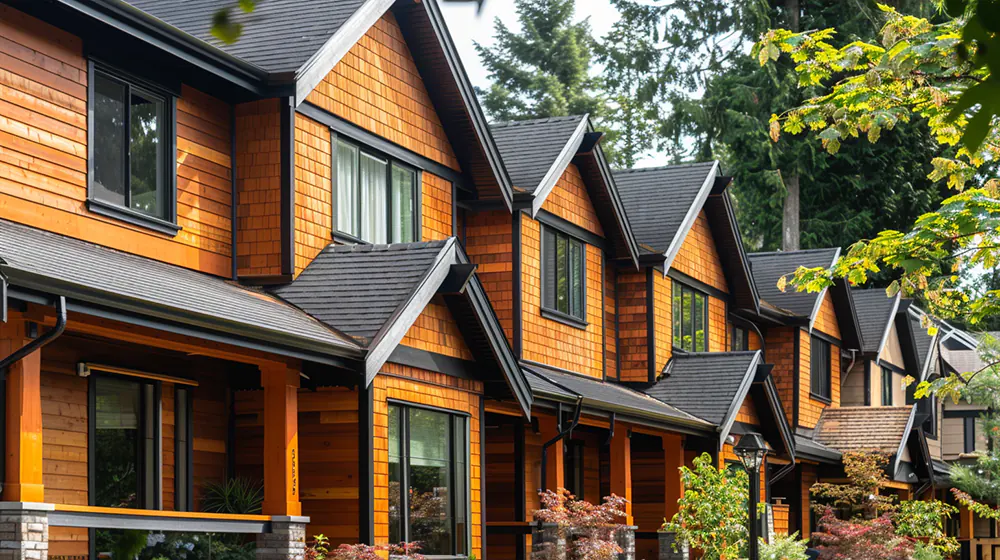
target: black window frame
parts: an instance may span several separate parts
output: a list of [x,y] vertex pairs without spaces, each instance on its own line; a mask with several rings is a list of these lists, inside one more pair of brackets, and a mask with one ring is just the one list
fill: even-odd
[[[413,197],[414,204],[412,242],[422,241],[422,201],[423,169],[407,163],[383,151],[379,150],[348,136],[339,133],[331,129],[331,172],[332,232],[333,239],[341,243],[360,244],[374,243],[370,240],[366,240],[355,234],[343,231],[338,225],[339,205],[338,165],[337,148],[339,142],[351,145],[357,150],[359,163],[362,154],[386,161],[386,238],[389,244],[404,242],[392,240],[392,173],[394,166],[412,172],[414,176]],[[358,201],[355,213],[359,228],[361,211],[360,191],[358,192]]]
[[[87,207],[90,212],[172,236],[176,236],[182,229],[177,220],[177,174],[176,103],[177,95],[154,83],[94,59],[88,59],[87,143]],[[96,197],[93,183],[95,179],[96,121],[95,107],[96,93],[96,78],[98,74],[126,86],[126,95],[130,97],[131,90],[135,89],[145,95],[164,102],[163,137],[165,141],[161,164],[163,168],[160,172],[164,191],[163,196],[165,213],[163,217],[154,216],[132,209],[129,205],[131,174],[126,170],[124,174],[126,200],[125,205],[119,205]],[[123,159],[128,167],[131,158],[125,153]]]
[[564,472],[565,488],[571,492],[579,500],[585,500],[585,479],[586,445],[583,440],[574,439],[567,441],[564,461]]
[[894,374],[893,370],[883,365],[881,368],[881,385],[880,389],[881,395],[880,402],[881,406],[893,406],[894,399],[893,378]]
[[749,351],[749,329],[748,329],[734,325],[732,329],[732,351]]
[[[392,408],[399,408],[400,450],[400,521],[399,534],[404,542],[410,542],[409,503],[409,481],[410,451],[409,410],[422,409],[447,415],[449,419],[448,424],[450,432],[448,453],[452,460],[452,468],[450,474],[451,489],[450,497],[454,499],[460,480],[454,463],[456,434],[455,420],[460,419],[464,421],[465,464],[464,491],[460,493],[465,496],[464,513],[467,528],[463,540],[466,546],[466,551],[457,550],[459,545],[457,522],[457,500],[452,499],[452,553],[448,555],[424,555],[430,558],[466,558],[472,554],[472,525],[471,518],[472,512],[471,479],[472,470],[471,459],[471,415],[462,412],[390,399],[387,401],[390,416]],[[390,439],[387,428],[387,439]]]
[[976,452],[976,436],[975,431],[977,418],[971,416],[967,416],[963,418],[963,445],[964,453],[968,454]]
[[[671,289],[671,343],[674,351],[687,353],[708,352],[709,348],[710,327],[709,320],[710,295],[678,280],[673,279]],[[691,302],[691,316],[694,321],[696,306],[697,297],[701,297],[703,301],[702,310],[702,318],[704,329],[704,348],[698,349],[696,331],[693,324],[691,333],[692,345],[690,350],[678,345],[675,334],[677,330],[676,325],[676,311],[674,307],[674,302],[679,289],[683,305],[683,295],[685,291],[692,293]],[[683,320],[683,309],[680,314],[681,322],[680,332],[683,339],[686,324]]]
[[[832,402],[832,352],[833,344],[814,335],[810,335],[810,394],[811,398],[828,404]],[[824,371],[825,375],[821,383],[817,383],[817,366],[821,364],[825,366]],[[817,352],[818,349],[822,349],[822,353]]]
[[[545,224],[541,224],[540,247],[540,275],[541,297],[540,312],[543,317],[575,327],[584,329],[588,326],[587,315],[588,296],[587,291],[587,242],[565,231]],[[560,238],[564,238],[567,244],[566,259],[570,261],[570,243],[579,245],[581,253],[580,283],[581,287],[580,302],[581,315],[572,314],[572,276],[567,276],[567,299],[569,312],[562,311],[552,304],[556,301],[559,270],[557,257],[553,259],[557,266],[550,280],[557,285],[550,285],[546,237],[550,234],[554,236],[554,241],[557,245]],[[567,266],[567,270],[572,274],[572,267]]]

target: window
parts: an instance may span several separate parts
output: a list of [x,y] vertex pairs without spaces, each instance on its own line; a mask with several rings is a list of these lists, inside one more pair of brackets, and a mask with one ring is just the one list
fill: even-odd
[[336,199],[336,229],[340,232],[369,243],[400,243],[411,242],[416,240],[417,172],[386,157],[369,152],[352,143],[339,139],[335,141],[334,154],[336,169],[334,180]]
[[92,505],[125,508],[156,508],[159,485],[159,416],[158,397],[155,384],[132,379],[94,374],[93,382],[94,400],[94,459],[90,466],[93,470],[95,494],[91,499]]
[[810,341],[811,362],[810,375],[811,379],[810,384],[810,389],[813,396],[828,400],[831,398],[831,346],[829,342],[813,336]]
[[964,453],[972,453],[976,451],[976,418],[972,417],[966,417],[962,419],[963,421],[963,445]]
[[93,65],[90,122],[92,136],[90,146],[89,206],[91,210],[174,233],[180,228],[173,224],[175,219],[174,196],[175,156],[173,152],[173,99],[170,95],[103,67]]
[[193,467],[193,461],[192,444],[193,440],[192,405],[192,393],[190,388],[178,386],[175,391],[175,407],[174,444],[175,462],[174,466],[175,474],[175,510],[180,511],[193,511],[193,478],[191,474]]
[[542,248],[543,268],[543,310],[556,313],[557,318],[568,318],[581,323],[585,322],[585,243],[549,227],[543,227],[543,244]]
[[468,513],[470,509],[468,483],[470,474],[468,462],[469,452],[467,421],[465,417],[435,410],[391,404],[389,410],[389,542],[420,541],[423,555],[461,555],[469,553],[470,527]]
[[736,327],[733,328],[732,351],[745,351],[749,350],[749,333],[747,329]]
[[706,295],[678,282],[674,281],[672,295],[673,331],[673,347],[692,352],[707,352],[708,304]]
[[584,466],[585,442],[580,440],[570,440],[568,443],[568,451],[565,456],[564,467],[564,472],[565,488],[571,492],[577,499],[582,500],[586,499],[584,495]]
[[888,368],[883,366],[881,369],[881,402],[882,406],[893,406],[893,372]]

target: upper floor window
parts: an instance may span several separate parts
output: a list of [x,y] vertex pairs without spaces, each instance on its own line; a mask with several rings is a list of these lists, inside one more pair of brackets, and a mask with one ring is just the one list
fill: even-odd
[[416,171],[389,158],[369,151],[342,139],[336,139],[334,153],[336,169],[334,180],[336,199],[336,229],[357,239],[376,244],[413,242],[417,236],[417,197],[418,175]]
[[749,330],[739,327],[733,327],[732,351],[745,351],[749,350]]
[[174,181],[175,167],[173,149],[173,96],[149,85],[92,63],[90,114],[91,138],[89,144],[90,158],[89,205],[93,211],[128,220],[137,220],[148,226],[175,234]]
[[881,402],[882,406],[893,406],[893,373],[891,369],[883,366],[881,369]]
[[811,379],[810,384],[810,388],[812,395],[820,398],[829,400],[831,397],[831,347],[830,343],[817,337],[813,336],[810,341],[810,375]]
[[708,348],[707,332],[708,328],[708,296],[674,280],[672,296],[673,338],[673,347],[692,352],[706,352]]
[[548,227],[543,227],[542,257],[543,295],[542,310],[549,312],[555,312],[558,318],[566,318],[579,322],[586,322],[585,301],[585,243],[562,232]]

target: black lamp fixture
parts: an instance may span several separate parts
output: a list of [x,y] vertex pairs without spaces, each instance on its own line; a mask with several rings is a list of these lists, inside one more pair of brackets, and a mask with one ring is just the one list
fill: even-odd
[[764,464],[768,450],[766,442],[760,433],[750,432],[743,435],[733,450],[740,460],[749,477],[749,524],[750,540],[748,548],[749,560],[759,560],[759,539],[760,525],[757,513],[757,505],[760,500],[760,470]]

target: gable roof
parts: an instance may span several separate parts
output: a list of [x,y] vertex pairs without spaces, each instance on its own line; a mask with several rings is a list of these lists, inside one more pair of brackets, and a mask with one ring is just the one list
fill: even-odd
[[484,377],[493,372],[504,381],[527,415],[530,411],[531,393],[474,269],[455,238],[440,241],[384,245],[328,245],[292,283],[273,288],[274,293],[330,327],[351,337],[366,351],[364,356],[366,384],[371,382],[435,294],[442,294],[470,349],[478,355],[477,367],[483,368]]
[[685,353],[677,353],[667,364],[659,381],[644,391],[648,395],[706,420],[721,428],[725,425],[734,408],[738,410],[746,396],[761,358],[760,351],[739,352]]
[[851,294],[855,302],[860,326],[862,330],[863,352],[878,356],[884,345],[900,302],[900,296],[887,297],[884,289],[874,288],[867,289],[852,289]]
[[[94,310],[85,307],[95,305],[133,315],[150,317],[243,339],[260,341],[305,351],[315,359],[319,356],[337,356],[355,359],[360,357],[361,349],[354,340],[335,331],[296,308],[270,295],[206,274],[0,219],[0,252],[6,261],[2,268],[12,286],[67,297],[70,309],[93,314]],[[240,345],[236,340],[225,341]]]
[[904,438],[907,434],[914,406],[862,407],[864,406],[827,408],[823,411],[814,433],[814,438],[817,442],[842,452],[863,450],[883,452],[894,456],[904,443]]
[[791,313],[797,317],[812,319],[826,291],[820,292],[797,291],[793,286],[783,292],[777,288],[777,281],[783,276],[794,272],[800,266],[810,268],[831,266],[839,256],[839,248],[749,253],[749,258],[754,279],[761,298],[771,305]]
[[652,168],[617,170],[613,174],[638,242],[645,253],[670,255],[678,250],[684,232],[690,227],[709,194],[719,170],[717,161]]

